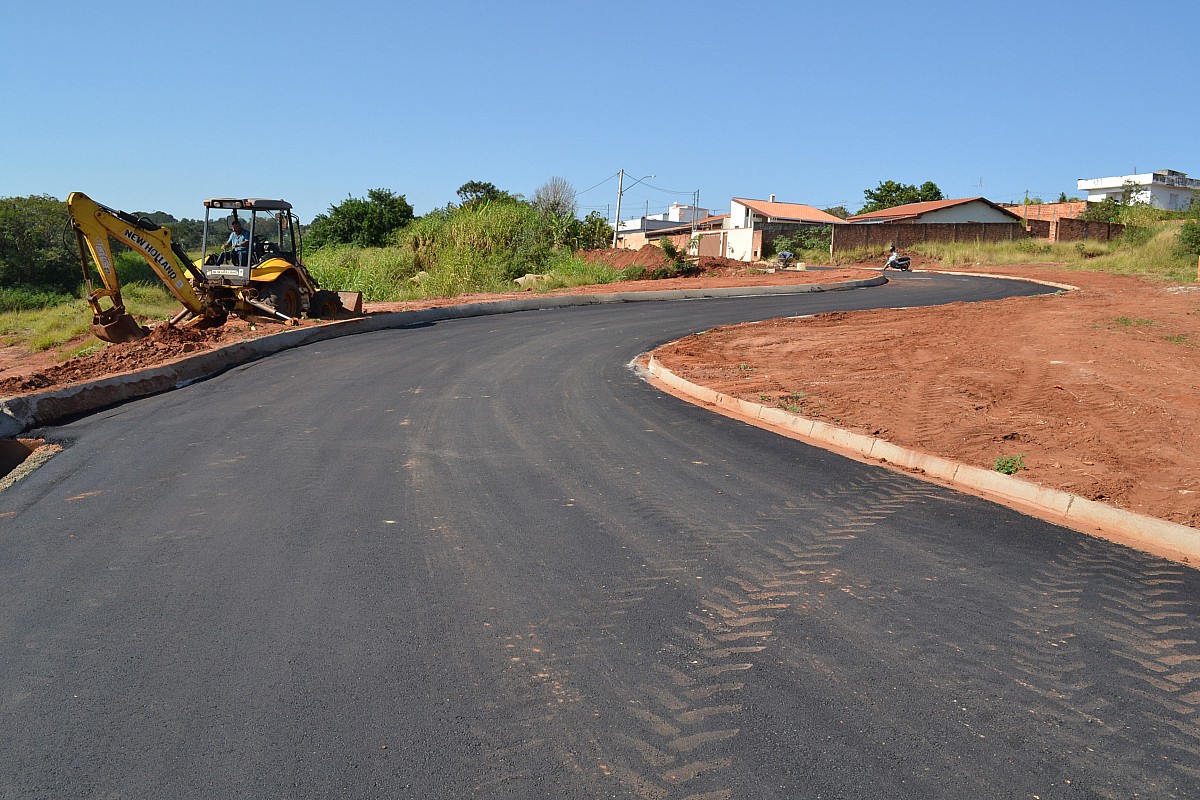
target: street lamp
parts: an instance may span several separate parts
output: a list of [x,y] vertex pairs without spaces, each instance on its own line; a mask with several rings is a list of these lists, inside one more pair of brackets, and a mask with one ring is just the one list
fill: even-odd
[[[623,183],[624,171],[622,168],[620,172],[617,201],[616,204],[616,213],[614,223],[614,231],[612,243],[612,247],[616,249],[619,231],[621,206],[621,199],[623,192]],[[646,175],[630,184],[630,188],[647,179],[657,177],[654,175]]]

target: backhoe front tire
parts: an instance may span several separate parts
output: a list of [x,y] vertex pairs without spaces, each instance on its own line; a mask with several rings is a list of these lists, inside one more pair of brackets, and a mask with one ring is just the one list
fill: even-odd
[[277,311],[291,318],[298,318],[301,313],[301,297],[298,282],[289,275],[283,275],[265,286],[260,294],[260,300],[271,306]]
[[308,316],[315,319],[324,319],[338,316],[344,309],[340,299],[337,293],[329,290],[318,290],[312,296]]

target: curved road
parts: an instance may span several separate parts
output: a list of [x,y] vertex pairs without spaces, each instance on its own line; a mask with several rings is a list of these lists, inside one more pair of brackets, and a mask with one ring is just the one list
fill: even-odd
[[70,446],[0,497],[0,798],[919,798],[946,797],[1107,798],[1200,796],[1200,584],[1196,572],[1029,518],[993,504],[815,449],[686,404],[643,383],[627,364],[653,345],[721,323],[794,314],[996,297],[1044,290],[1016,282],[916,274],[875,289],[779,297],[609,305],[474,318],[341,339],[282,353],[195,385],[41,431]]

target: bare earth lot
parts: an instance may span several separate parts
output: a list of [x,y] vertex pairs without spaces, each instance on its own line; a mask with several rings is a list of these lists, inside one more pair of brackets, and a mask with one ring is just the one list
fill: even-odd
[[[668,345],[656,353],[666,366],[684,378],[746,400],[787,407],[835,425],[970,464],[991,467],[997,458],[1023,456],[1021,478],[1148,515],[1200,528],[1200,286],[1170,287],[1134,279],[1041,266],[990,267],[983,271],[1075,285],[1080,289],[1055,295],[921,309],[832,314],[715,329]],[[62,363],[13,348],[0,348],[0,397],[32,392],[164,363],[231,342],[277,332],[278,326],[236,321],[214,331],[157,331],[142,342],[109,346],[94,355]],[[701,277],[627,283],[569,290],[574,293],[831,281],[872,276],[877,269],[767,273],[748,271],[741,264],[711,260]],[[503,298],[507,294],[418,303],[368,304],[368,313]]]

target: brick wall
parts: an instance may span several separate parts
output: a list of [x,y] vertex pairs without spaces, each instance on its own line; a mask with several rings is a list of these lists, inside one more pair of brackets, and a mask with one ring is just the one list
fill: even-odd
[[1022,223],[902,223],[834,225],[831,252],[834,256],[840,251],[859,249],[885,250],[893,245],[900,249],[922,242],[996,242],[1020,240],[1029,237]]
[[1051,239],[1052,229],[1056,228],[1056,223],[1049,220],[1030,219],[1028,225],[1028,229],[1030,236],[1038,238]]
[[1088,222],[1076,219],[1059,219],[1052,237],[1055,241],[1080,241],[1084,240],[1099,241],[1108,241],[1120,235],[1124,229],[1124,225],[1098,222]]
[[1077,218],[1084,213],[1088,205],[1087,201],[1078,201],[1074,202],[1005,205],[1004,208],[1028,220],[1055,220],[1063,218]]

